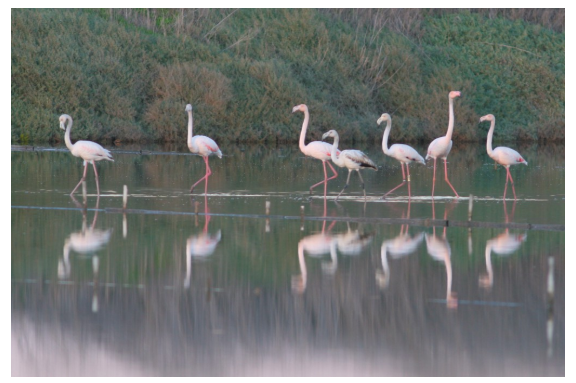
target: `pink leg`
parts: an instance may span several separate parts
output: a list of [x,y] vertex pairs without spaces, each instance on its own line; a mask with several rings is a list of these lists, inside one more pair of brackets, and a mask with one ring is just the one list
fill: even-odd
[[[330,167],[333,173],[333,176],[329,178],[327,178],[326,164],[326,161],[322,161],[323,163],[325,177],[324,180],[319,182],[315,184],[310,187],[310,194],[312,194],[312,189],[323,183],[325,184],[325,188],[328,181],[337,177],[338,175],[334,168],[329,161],[328,164]],[[325,191],[325,195],[326,197],[326,193]]]
[[505,199],[507,190],[508,178],[508,173],[507,171],[505,186],[503,198],[504,201]]
[[97,187],[97,193],[98,197],[100,195],[99,188],[99,179],[95,163],[95,161],[92,161],[93,166],[95,174],[96,183]]
[[455,194],[458,199],[459,196],[458,194],[450,182],[448,178],[447,165],[447,159],[444,159],[445,175],[445,180],[449,185]]
[[84,165],[84,170],[83,175],[79,182],[76,186],[72,191],[70,194],[72,196],[77,189],[84,180],[85,180],[87,172],[87,164],[88,164],[85,160]]
[[406,177],[404,169],[404,163],[402,162],[400,162],[403,176],[403,182],[399,184],[399,185],[392,189],[384,195],[383,195],[382,199],[386,198],[386,196],[395,190],[402,186],[406,183]]
[[[206,166],[206,174],[195,183],[192,186],[190,190],[190,193],[192,193],[195,186],[202,181],[208,178],[211,174],[211,170],[208,163],[208,159],[207,155],[204,159]],[[207,188],[207,184],[206,187]],[[207,189],[205,190],[207,191]]]
[[435,179],[436,169],[436,158],[434,158],[434,162],[433,179],[432,196],[433,198],[434,196]]
[[409,168],[409,164],[406,164],[407,176],[408,187],[409,195],[409,201],[411,197],[411,186],[410,177]]
[[[510,180],[512,187],[514,196],[514,200],[518,199],[516,197],[515,191],[514,184],[511,174],[509,170],[509,167],[506,167],[507,174],[506,185],[507,187],[508,178],[510,178]],[[506,192],[505,190],[504,199],[505,197]]]

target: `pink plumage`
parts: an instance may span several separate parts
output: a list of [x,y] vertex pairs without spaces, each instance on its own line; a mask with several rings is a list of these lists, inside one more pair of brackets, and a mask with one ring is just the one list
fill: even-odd
[[430,143],[427,153],[426,160],[430,158],[434,159],[433,181],[432,192],[432,198],[434,195],[436,164],[436,160],[439,158],[444,160],[445,180],[458,198],[459,196],[448,178],[447,167],[447,157],[452,147],[452,141],[451,139],[454,127],[454,119],[453,100],[462,94],[458,91],[451,91],[449,94],[449,120],[447,132],[445,136],[437,138]]
[[192,185],[190,192],[191,194],[195,186],[202,181],[205,180],[205,195],[207,192],[208,177],[212,174],[208,161],[208,157],[211,155],[215,155],[222,159],[222,153],[215,141],[208,137],[200,135],[193,136],[193,126],[192,105],[187,103],[185,110],[188,114],[188,133],[187,144],[190,151],[195,154],[198,154],[203,157],[205,164],[206,171],[205,175]]
[[[79,186],[85,179],[87,171],[87,164],[92,163],[95,174],[95,178],[97,187],[97,194],[100,195],[99,186],[98,175],[95,163],[97,161],[103,160],[114,161],[110,152],[102,147],[102,146],[94,142],[81,140],[73,144],[72,143],[70,137],[70,133],[73,123],[71,116],[64,114],[59,117],[60,128],[66,131],[65,136],[65,142],[72,155],[82,158],[84,161],[84,170],[83,175],[79,182],[69,195],[73,195]],[[65,125],[68,120],[68,126]]]
[[506,168],[507,173],[503,199],[505,199],[507,189],[508,179],[510,179],[512,186],[514,197],[516,200],[516,195],[513,180],[509,170],[510,165],[524,164],[528,166],[528,162],[516,151],[507,147],[497,147],[496,149],[492,149],[492,141],[495,124],[495,117],[491,113],[480,118],[480,122],[486,121],[490,121],[491,123],[490,129],[488,133],[486,146],[488,155],[495,161]]
[[[310,194],[312,194],[312,189],[321,184],[324,184],[324,196],[326,196],[327,182],[337,177],[339,175],[329,161],[328,164],[334,174],[328,179],[326,168],[326,164],[331,158],[332,145],[326,142],[320,141],[315,141],[309,142],[306,146],[305,141],[306,133],[309,121],[309,113],[308,108],[304,103],[293,107],[292,113],[299,111],[304,113],[305,115],[299,140],[299,147],[302,153],[307,156],[321,160],[323,162],[324,174],[325,175],[324,180],[315,184],[310,187]],[[341,151],[337,151],[339,155]]]

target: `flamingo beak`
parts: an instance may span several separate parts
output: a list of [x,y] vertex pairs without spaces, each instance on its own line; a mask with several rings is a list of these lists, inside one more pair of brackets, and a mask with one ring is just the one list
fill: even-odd
[[60,128],[63,130],[65,130],[65,126],[64,121],[60,121]]
[[380,125],[383,120],[381,119],[383,118],[379,118],[377,121],[377,124]]
[[294,106],[292,110],[292,113],[294,113],[298,111],[299,110],[299,106]]
[[324,139],[329,136],[329,132],[327,132],[323,134],[322,139],[322,140],[326,140]]

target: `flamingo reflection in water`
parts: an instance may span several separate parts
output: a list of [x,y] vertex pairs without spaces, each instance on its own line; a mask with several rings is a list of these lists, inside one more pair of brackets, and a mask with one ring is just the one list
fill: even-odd
[[368,233],[362,232],[358,229],[354,230],[351,230],[350,223],[346,220],[347,228],[347,232],[341,234],[335,235],[335,239],[337,244],[338,249],[342,254],[350,256],[356,256],[362,253],[363,249],[369,244],[371,243],[373,237],[373,233]]
[[322,268],[323,272],[330,275],[334,274],[337,268],[337,243],[334,237],[330,232],[337,221],[333,221],[326,230],[326,221],[324,219],[321,232],[307,236],[301,239],[298,244],[298,253],[299,265],[301,274],[292,277],[292,288],[294,292],[301,294],[305,291],[307,282],[307,270],[304,257],[305,252],[310,256],[319,258],[326,254],[330,254],[331,262],[322,262]]
[[217,246],[221,239],[221,229],[215,234],[208,234],[208,227],[210,220],[209,210],[207,201],[207,197],[205,194],[205,222],[204,227],[201,233],[190,236],[186,242],[186,273],[184,281],[184,286],[187,290],[190,285],[192,256],[196,259],[204,259],[213,254]]
[[[434,259],[438,261],[444,262],[447,276],[446,301],[447,307],[452,309],[457,307],[458,303],[456,292],[452,292],[452,276],[451,253],[451,248],[446,236],[446,226],[444,226],[442,236],[436,235],[436,228],[433,227],[433,235],[425,234],[427,253]],[[447,220],[447,214],[452,209],[445,208],[444,220]],[[434,201],[432,198],[433,215],[433,219],[435,219]]]
[[[326,230],[326,221],[324,219],[321,232],[307,236],[301,239],[298,244],[298,256],[301,275],[292,276],[292,288],[295,293],[301,294],[306,290],[307,276],[307,271],[304,254],[306,253],[311,257],[319,258],[329,253],[331,260],[322,263],[322,270],[324,274],[330,275],[334,275],[337,269],[338,264],[337,257],[337,250],[346,255],[353,256],[360,254],[365,247],[371,242],[372,234],[366,234],[362,233],[358,230],[351,230],[348,221],[347,224],[348,229],[346,233],[338,234],[331,233],[336,221],[333,221]],[[326,206],[325,204],[324,217],[326,217]]]
[[[387,257],[389,253],[393,259],[399,259],[407,256],[415,252],[419,245],[424,240],[425,233],[421,232],[413,237],[409,235],[409,224],[403,224],[401,227],[400,234],[396,237],[382,242],[381,249],[381,253],[382,271],[378,270],[376,272],[376,282],[381,289],[385,289],[389,286],[390,274]],[[407,212],[402,212],[402,218],[410,219],[410,202],[408,203]]]
[[58,262],[58,278],[61,280],[69,278],[71,273],[70,256],[71,251],[87,256],[91,256],[94,279],[94,292],[92,306],[94,312],[98,311],[97,283],[99,260],[96,252],[102,249],[110,240],[112,229],[104,230],[95,229],[98,216],[99,200],[99,195],[96,204],[94,217],[91,226],[87,228],[87,214],[85,205],[83,206],[71,195],[72,200],[77,206],[82,208],[82,213],[83,219],[81,232],[72,232],[65,241],[63,249],[63,257]]
[[[481,288],[490,289],[493,285],[493,272],[491,260],[491,253],[493,252],[500,256],[507,256],[518,250],[527,237],[527,233],[521,234],[510,234],[507,227],[504,232],[497,236],[487,241],[485,251],[485,257],[487,274],[479,276],[479,284]],[[509,223],[509,219],[506,208],[506,204],[504,200],[505,223]],[[515,200],[512,209],[512,217],[513,217],[515,206]]]

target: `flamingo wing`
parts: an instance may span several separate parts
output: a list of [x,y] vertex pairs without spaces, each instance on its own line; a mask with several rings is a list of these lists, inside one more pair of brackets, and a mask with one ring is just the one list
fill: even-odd
[[206,136],[197,135],[192,138],[192,145],[195,146],[196,151],[192,151],[203,156],[208,156],[214,154],[220,158],[222,157],[222,153],[217,144],[214,140]]
[[409,146],[404,144],[395,144],[390,148],[391,156],[399,161],[404,163],[417,162],[425,164],[424,158],[419,154],[416,150]]
[[[304,154],[311,157],[325,161],[329,161],[331,158],[331,153],[333,145],[327,142],[321,141],[312,141],[305,146],[305,150]],[[337,149],[337,155],[340,155],[340,150]]]
[[506,147],[498,147],[493,151],[493,155],[492,157],[495,161],[504,166],[514,165],[523,163],[527,165],[527,163],[520,154],[516,151],[510,148]]
[[359,150],[343,150],[340,154],[346,161],[354,165],[348,168],[372,168],[376,171],[378,169],[376,164],[365,154]]
[[86,161],[99,161],[105,159],[105,160],[114,161],[111,154],[109,150],[105,149],[100,145],[94,142],[90,141],[77,141],[73,146],[71,152],[74,156],[79,157]]

